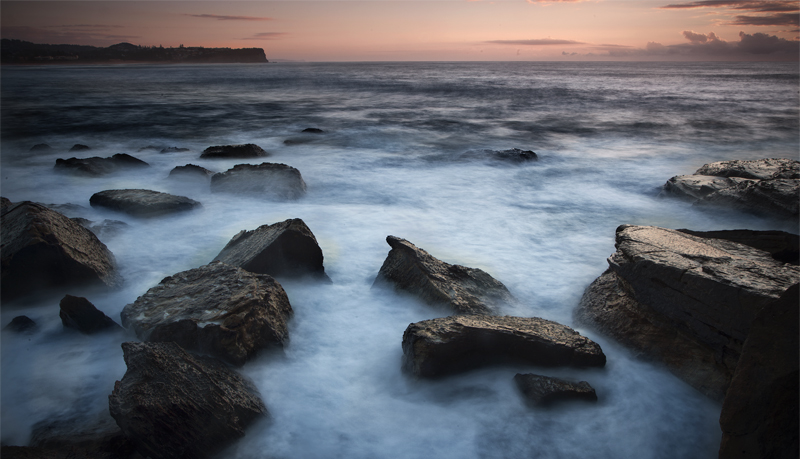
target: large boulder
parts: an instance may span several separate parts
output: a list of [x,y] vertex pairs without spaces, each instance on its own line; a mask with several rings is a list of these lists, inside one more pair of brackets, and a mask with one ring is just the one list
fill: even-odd
[[272,277],[262,274],[257,274],[220,262],[213,262],[208,265],[182,272],[166,278],[131,304],[126,305],[121,312],[122,326],[133,330],[140,339],[148,341],[175,341],[185,349],[194,350],[215,356],[235,365],[242,365],[262,349],[274,346],[282,347],[288,340],[287,320],[292,316],[292,309],[285,291]]
[[240,144],[238,145],[232,145],[212,146],[205,149],[200,157],[206,159],[212,159],[216,158],[229,159],[252,158],[263,157],[270,156],[267,152],[257,145],[253,144]]
[[797,284],[787,290],[780,299],[764,307],[758,314],[753,322],[732,381],[724,401],[720,417],[720,424],[723,434],[719,455],[720,459],[737,458],[779,458],[792,459],[800,457],[800,398],[797,393],[800,382],[800,326],[800,305],[800,291]]
[[576,320],[595,327],[646,357],[664,362],[671,371],[710,397],[721,400],[725,394],[752,322],[758,312],[777,298],[790,286],[800,280],[800,268],[777,261],[767,252],[728,240],[703,238],[678,231],[654,227],[623,225],[616,230],[616,252],[608,259],[609,269],[588,287],[576,311]]
[[390,235],[386,239],[391,248],[375,280],[373,285],[392,284],[395,289],[404,291],[419,297],[428,304],[445,307],[457,314],[495,314],[501,305],[515,300],[504,285],[482,270],[458,265],[452,265],[437,259],[425,251],[406,240]]
[[312,232],[301,219],[290,219],[283,222],[262,226],[252,231],[242,231],[235,235],[212,261],[219,261],[242,268],[253,273],[268,274],[272,276],[299,277],[308,276],[320,279],[329,280],[324,271],[323,262],[323,254]]
[[676,176],[669,179],[663,188],[665,193],[694,201],[696,205],[733,208],[756,214],[784,218],[797,218],[800,213],[800,161],[789,159],[763,159],[750,161],[737,160],[733,161],[725,161],[707,164],[696,171],[694,175]]
[[299,171],[295,168],[284,164],[268,163],[263,163],[259,165],[239,164],[224,172],[218,173],[212,176],[210,188],[212,192],[223,192],[255,195],[269,199],[298,199],[306,193],[306,185]]
[[229,444],[245,435],[246,428],[254,422],[267,416],[268,412],[255,387],[247,380],[216,360],[194,357],[174,343],[129,343],[122,343],[127,370],[121,381],[117,381],[109,398],[109,410],[126,437],[130,439],[141,454],[152,459],[209,458]]
[[28,294],[55,288],[86,286],[117,287],[122,280],[116,270],[114,257],[105,245],[91,232],[65,216],[41,205],[26,201],[4,208],[0,219],[2,231],[2,300],[8,300]]
[[514,380],[518,387],[525,397],[529,405],[536,406],[547,406],[562,401],[572,400],[597,401],[597,397],[595,389],[586,381],[573,382],[558,378],[534,374],[518,374],[515,375]]
[[599,345],[569,327],[545,319],[504,316],[463,315],[427,320],[410,324],[404,332],[402,346],[404,354],[404,367],[416,376],[425,377],[438,377],[487,365],[502,363],[521,363],[549,366],[603,367],[607,360]]
[[60,302],[60,310],[59,314],[64,327],[74,329],[84,334],[92,334],[104,331],[112,331],[123,330],[120,326],[109,317],[99,310],[90,302],[86,298],[67,295]]
[[57,159],[55,164],[54,169],[76,173],[88,176],[100,176],[115,172],[122,169],[149,167],[149,164],[132,156],[127,154],[120,153],[107,158],[96,157],[84,158],[78,158],[74,157],[67,159]]
[[90,204],[94,207],[102,207],[121,212],[138,217],[152,217],[188,211],[200,207],[200,203],[187,197],[173,195],[166,193],[151,190],[139,189],[119,189],[115,190],[107,190],[93,194],[90,199]]

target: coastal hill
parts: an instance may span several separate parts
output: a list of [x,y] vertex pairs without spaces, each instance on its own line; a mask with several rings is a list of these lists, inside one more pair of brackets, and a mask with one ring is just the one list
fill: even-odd
[[107,47],[98,47],[82,45],[50,44],[39,44],[13,39],[2,39],[0,46],[0,62],[7,64],[107,63],[142,63],[146,62],[159,63],[268,63],[263,48],[245,48],[239,49],[225,48],[181,47],[141,46],[123,42]]

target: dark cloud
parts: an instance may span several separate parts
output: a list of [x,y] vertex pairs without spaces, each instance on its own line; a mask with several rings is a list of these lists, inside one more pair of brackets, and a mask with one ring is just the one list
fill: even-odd
[[65,25],[45,26],[49,28],[74,29],[99,30],[111,29],[116,28],[122,28],[125,26],[118,25],[96,24],[75,24],[71,25]]
[[195,17],[208,19],[223,20],[229,20],[252,21],[267,21],[272,20],[272,18],[266,17],[239,16],[218,15],[210,14],[185,14],[185,16]]
[[484,43],[513,45],[534,46],[563,45],[578,45],[586,43],[571,40],[555,39],[546,38],[548,39],[511,40],[497,40],[487,41]]
[[661,7],[663,9],[685,9],[708,8],[726,8],[740,10],[745,10],[755,12],[788,12],[800,10],[800,7],[795,0],[774,0],[770,1],[738,0],[703,0],[676,4],[672,4]]
[[140,36],[116,34],[105,32],[109,29],[121,28],[121,26],[104,25],[81,26],[66,25],[68,26],[54,26],[41,28],[25,26],[9,26],[1,28],[2,38],[18,39],[43,44],[75,44],[99,46],[107,46],[121,42],[137,40]]
[[692,31],[684,31],[682,32],[686,39],[693,43],[704,43],[708,41],[708,37],[704,34],[700,33],[696,33]]
[[756,16],[738,15],[731,24],[735,25],[775,26],[796,26],[800,25],[800,16],[796,13],[778,13],[765,16]]
[[786,60],[797,61],[800,55],[800,42],[762,33],[748,34],[740,31],[738,42],[730,42],[721,39],[713,32],[706,35],[685,30],[683,34],[690,43],[671,45],[665,45],[655,42],[648,42],[644,49],[639,48],[633,49],[611,48],[605,49],[609,56],[621,58],[665,57],[687,59],[763,60]]
[[288,33],[276,32],[264,32],[262,33],[258,33],[250,37],[242,38],[242,40],[270,40],[279,39],[284,37],[288,35]]

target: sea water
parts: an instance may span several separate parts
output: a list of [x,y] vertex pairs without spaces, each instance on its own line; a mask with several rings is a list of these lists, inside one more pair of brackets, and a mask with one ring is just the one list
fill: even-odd
[[[718,423],[720,407],[668,372],[573,320],[572,314],[586,286],[606,269],[617,225],[634,224],[699,230],[742,229],[798,231],[796,225],[728,211],[712,211],[659,195],[660,187],[673,175],[691,174],[703,164],[719,160],[798,156],[798,66],[791,63],[529,63],[298,63],[233,65],[3,66],[0,193],[14,202],[28,200],[52,205],[70,217],[124,221],[128,226],[100,238],[114,254],[125,285],[113,292],[89,292],[88,299],[116,321],[122,308],[167,276],[209,263],[236,232],[301,217],[317,237],[332,285],[281,280],[294,310],[286,350],[263,354],[238,370],[255,382],[270,412],[270,421],[255,425],[223,456],[239,458],[427,458],[432,457],[635,458],[715,458],[721,435]],[[483,269],[505,284],[519,301],[502,314],[541,317],[569,325],[601,344],[609,360],[604,369],[539,368],[530,366],[491,367],[432,381],[414,379],[401,370],[403,332],[409,323],[448,315],[407,295],[370,287],[389,250],[386,235],[405,238],[443,261]],[[125,333],[87,336],[62,329],[57,302],[66,290],[43,300],[2,304],[2,326],[23,313],[40,324],[35,334],[2,333],[0,431],[3,444],[26,445],[35,426],[51,420],[107,416],[107,397],[126,371],[119,343],[137,339]],[[207,146],[254,142],[272,155],[264,160],[297,167],[308,186],[307,196],[295,201],[273,201],[257,197],[210,193],[207,183],[167,180],[171,168],[191,163],[219,172],[248,161],[198,159]],[[93,192],[122,188],[145,188],[189,197],[203,203],[199,211],[142,220],[88,205]],[[598,393],[597,404],[569,403],[547,409],[528,409],[512,381],[518,371],[588,381]],[[91,179],[53,171],[56,158],[106,156],[127,152],[152,166]],[[509,164],[466,152],[514,148],[536,151],[540,161]],[[73,144],[88,144],[90,151],[68,153]],[[29,151],[41,142],[54,148],[46,153]],[[165,147],[188,148],[185,152],[159,153]],[[326,131],[322,134],[301,134],[308,126]]]

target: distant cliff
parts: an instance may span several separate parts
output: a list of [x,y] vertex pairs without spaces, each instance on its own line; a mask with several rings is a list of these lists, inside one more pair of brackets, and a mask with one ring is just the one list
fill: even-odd
[[239,49],[221,48],[185,47],[172,48],[140,46],[127,43],[116,44],[105,48],[81,45],[61,45],[39,44],[13,39],[2,39],[0,45],[0,62],[5,64],[22,63],[32,64],[43,63],[129,63],[144,62],[167,63],[268,63],[263,48],[245,48]]

